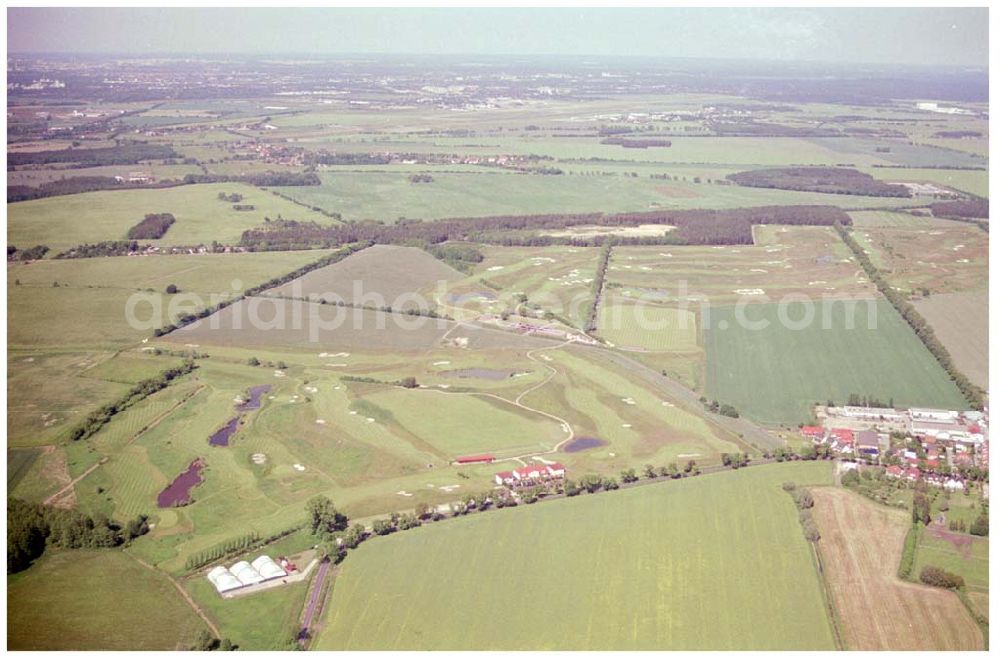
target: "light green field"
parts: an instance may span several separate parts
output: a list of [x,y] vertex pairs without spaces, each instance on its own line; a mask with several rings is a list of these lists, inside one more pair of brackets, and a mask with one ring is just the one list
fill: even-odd
[[871,168],[865,172],[880,180],[899,182],[934,183],[955,189],[962,192],[966,192],[985,197],[989,197],[989,173],[985,170],[922,169],[918,168],[897,169],[884,168]]
[[411,184],[406,173],[321,173],[323,185],[275,188],[300,202],[342,214],[345,219],[375,219],[391,222],[400,218],[423,219],[518,214],[566,213],[602,211],[615,212],[653,210],[664,208],[727,208],[776,204],[831,204],[850,208],[895,205],[902,205],[898,199],[859,197],[676,181],[653,180],[645,177],[567,175],[557,176],[523,175],[507,173],[455,174],[435,173],[433,183]]
[[[790,497],[779,487],[783,481],[820,484],[830,483],[830,466],[820,463],[799,463],[762,467],[476,515],[371,541],[348,557],[337,580],[318,650],[459,650],[635,650],[834,649],[831,628],[824,609],[819,582]],[[496,611],[503,611],[503,624],[497,624]]]
[[[802,304],[790,304],[786,311],[790,324],[780,322],[779,305],[748,305],[743,310],[747,323],[741,323],[734,307],[711,307],[710,321],[702,318],[707,354],[706,394],[711,398],[734,405],[743,415],[770,424],[793,424],[810,420],[812,404],[830,399],[842,404],[850,394],[873,395],[901,407],[918,406],[964,410],[967,405],[954,384],[894,309],[885,301],[879,299],[872,310],[866,300],[855,303],[854,329],[849,329],[848,302],[816,303],[812,323],[801,322],[807,315]],[[751,329],[762,320],[769,324],[763,329]],[[876,329],[869,329],[869,318],[875,319]]]
[[698,349],[698,329],[695,311],[646,304],[642,305],[627,303],[603,304],[600,312],[599,329],[601,336],[622,348],[638,348],[659,351],[689,351]]
[[[83,243],[125,239],[128,229],[139,222],[147,213],[172,213],[177,219],[162,239],[147,242],[161,246],[210,244],[214,241],[237,243],[243,231],[263,223],[265,217],[331,223],[330,218],[248,185],[227,183],[223,184],[189,185],[172,188],[145,190],[102,191],[32,200],[8,205],[7,243],[25,248],[38,244],[47,245],[55,253]],[[218,192],[238,193],[244,196],[242,203],[256,206],[255,211],[235,211],[229,202],[219,201]]]
[[230,599],[221,598],[212,585],[201,573],[184,582],[184,587],[207,612],[227,637],[241,650],[288,650],[298,631],[298,623],[309,584],[308,580],[304,582],[275,588],[247,596]]
[[989,539],[955,533],[955,538],[970,542],[967,546],[958,547],[947,539],[935,537],[930,528],[925,528],[922,532],[916,555],[916,559],[912,573],[915,578],[919,578],[921,570],[928,566],[938,567],[963,577],[969,590],[988,593],[989,587]]
[[145,568],[119,550],[75,551],[49,551],[37,564],[7,580],[7,600],[8,650],[167,650],[186,649],[192,645],[198,632],[207,628],[165,576]]

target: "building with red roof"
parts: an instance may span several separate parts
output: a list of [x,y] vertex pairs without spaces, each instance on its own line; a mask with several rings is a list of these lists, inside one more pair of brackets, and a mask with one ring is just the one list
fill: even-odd
[[801,432],[803,436],[818,440],[822,439],[826,436],[826,432],[825,428],[818,426],[801,426]]

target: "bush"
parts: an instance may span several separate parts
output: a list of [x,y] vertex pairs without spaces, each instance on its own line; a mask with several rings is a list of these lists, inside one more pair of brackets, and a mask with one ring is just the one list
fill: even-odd
[[980,515],[971,525],[969,529],[969,534],[985,537],[989,535],[989,521],[987,515]]
[[928,585],[941,588],[954,589],[961,588],[965,585],[964,580],[961,576],[948,572],[940,568],[932,566],[927,566],[921,572],[920,577],[920,581]]

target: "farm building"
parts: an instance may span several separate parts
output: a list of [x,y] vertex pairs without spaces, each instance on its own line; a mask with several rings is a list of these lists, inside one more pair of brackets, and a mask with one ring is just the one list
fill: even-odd
[[549,464],[532,464],[509,471],[502,472],[495,474],[495,482],[499,485],[521,485],[543,480],[560,479],[565,477],[565,467],[559,463]]
[[818,426],[802,426],[801,431],[802,435],[815,441],[819,441],[825,438],[826,434],[825,428]]
[[207,577],[220,594],[279,578],[287,575],[286,571],[279,566],[268,556],[263,555],[255,559],[252,563],[245,561],[238,562],[228,569],[223,566],[217,566],[208,572]]
[[871,456],[878,456],[880,449],[880,444],[878,435],[873,431],[862,431],[857,434],[856,444],[858,453]]
[[469,464],[487,464],[491,463],[495,460],[495,456],[491,454],[479,455],[463,456],[456,458],[455,462],[460,465]]

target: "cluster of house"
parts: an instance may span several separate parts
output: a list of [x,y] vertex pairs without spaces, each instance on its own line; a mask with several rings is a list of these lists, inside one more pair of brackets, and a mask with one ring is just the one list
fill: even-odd
[[[974,467],[988,471],[988,458],[987,412],[964,412],[918,408],[903,410],[846,406],[828,408],[824,426],[803,426],[800,433],[815,444],[827,446],[834,456],[851,459],[862,459],[887,465],[886,474],[890,477],[914,481],[922,477],[928,482],[948,489],[963,489],[965,485],[961,477],[953,475]],[[890,433],[896,432],[908,437],[910,441],[892,443]]]
[[532,464],[495,474],[494,480],[497,484],[514,488],[538,485],[565,478],[566,471],[564,466],[559,463],[550,463],[548,464]]
[[[229,146],[230,151],[246,154],[251,154],[257,159],[266,163],[287,166],[300,166],[304,163],[303,156],[305,152],[301,149],[291,148],[280,144],[252,141],[238,141]],[[266,124],[262,126],[252,126],[249,128],[269,130],[275,128]]]

